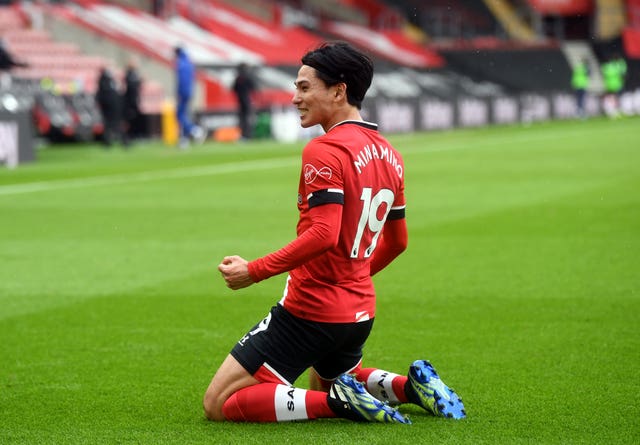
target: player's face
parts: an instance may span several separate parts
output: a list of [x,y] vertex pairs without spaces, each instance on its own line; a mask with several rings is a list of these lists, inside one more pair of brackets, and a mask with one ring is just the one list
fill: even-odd
[[299,70],[297,78],[295,82],[296,91],[292,99],[292,103],[296,106],[300,115],[301,127],[306,128],[319,124],[326,130],[332,126],[332,120],[334,117],[334,108],[335,88],[325,86],[325,83],[316,76],[316,70],[310,66],[304,65]]

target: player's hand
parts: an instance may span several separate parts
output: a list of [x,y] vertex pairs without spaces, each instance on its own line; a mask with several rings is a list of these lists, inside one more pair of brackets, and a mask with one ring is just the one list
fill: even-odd
[[221,273],[226,284],[230,289],[235,290],[247,287],[254,283],[248,272],[248,261],[236,255],[225,257],[218,266],[218,269]]

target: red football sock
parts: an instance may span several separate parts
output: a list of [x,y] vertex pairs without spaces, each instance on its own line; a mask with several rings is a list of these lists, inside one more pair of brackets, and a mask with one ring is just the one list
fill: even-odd
[[356,378],[360,381],[364,383],[368,392],[381,401],[387,401],[391,404],[396,404],[407,403],[408,399],[405,393],[404,388],[409,377],[375,368],[362,368],[356,373]]
[[334,418],[338,416],[331,410],[327,401],[327,393],[323,391],[318,391],[308,390],[306,393],[306,408],[309,419],[326,418]]
[[326,392],[306,390],[276,383],[261,383],[241,389],[232,395],[223,405],[223,415],[227,420],[239,422],[243,421],[254,422],[276,422],[313,419],[319,418],[336,417],[328,405]]

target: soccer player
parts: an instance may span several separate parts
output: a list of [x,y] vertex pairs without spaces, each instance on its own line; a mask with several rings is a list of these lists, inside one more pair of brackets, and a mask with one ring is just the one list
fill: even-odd
[[[304,55],[295,82],[296,90],[292,101],[299,111],[302,128],[320,124],[326,133],[310,141],[302,152],[302,167],[297,197],[299,216],[297,238],[277,251],[249,262],[239,256],[226,256],[218,267],[228,287],[237,290],[284,272],[289,272],[284,295],[266,317],[237,342],[214,376],[204,396],[204,412],[210,420],[274,422],[339,417],[359,421],[411,423],[393,405],[415,403],[437,416],[465,418],[464,406],[458,396],[442,382],[430,363],[424,360],[414,361],[406,376],[362,366],[363,347],[373,325],[376,299],[371,277],[395,259],[407,246],[407,227],[405,221],[404,168],[402,157],[378,131],[376,124],[363,121],[359,109],[373,78],[373,63],[366,55],[344,42],[328,42]],[[296,379],[310,367],[310,390],[291,386]]]

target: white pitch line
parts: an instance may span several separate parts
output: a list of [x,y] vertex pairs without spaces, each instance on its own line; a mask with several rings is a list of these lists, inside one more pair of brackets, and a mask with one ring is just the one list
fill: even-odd
[[189,178],[201,176],[211,176],[223,174],[230,174],[245,171],[265,170],[292,166],[300,163],[299,157],[276,158],[267,160],[260,160],[235,163],[222,164],[145,172],[128,174],[120,174],[62,180],[44,181],[0,186],[0,195],[10,195],[66,189],[79,188],[92,186],[113,185],[136,182],[142,182],[158,180]]

